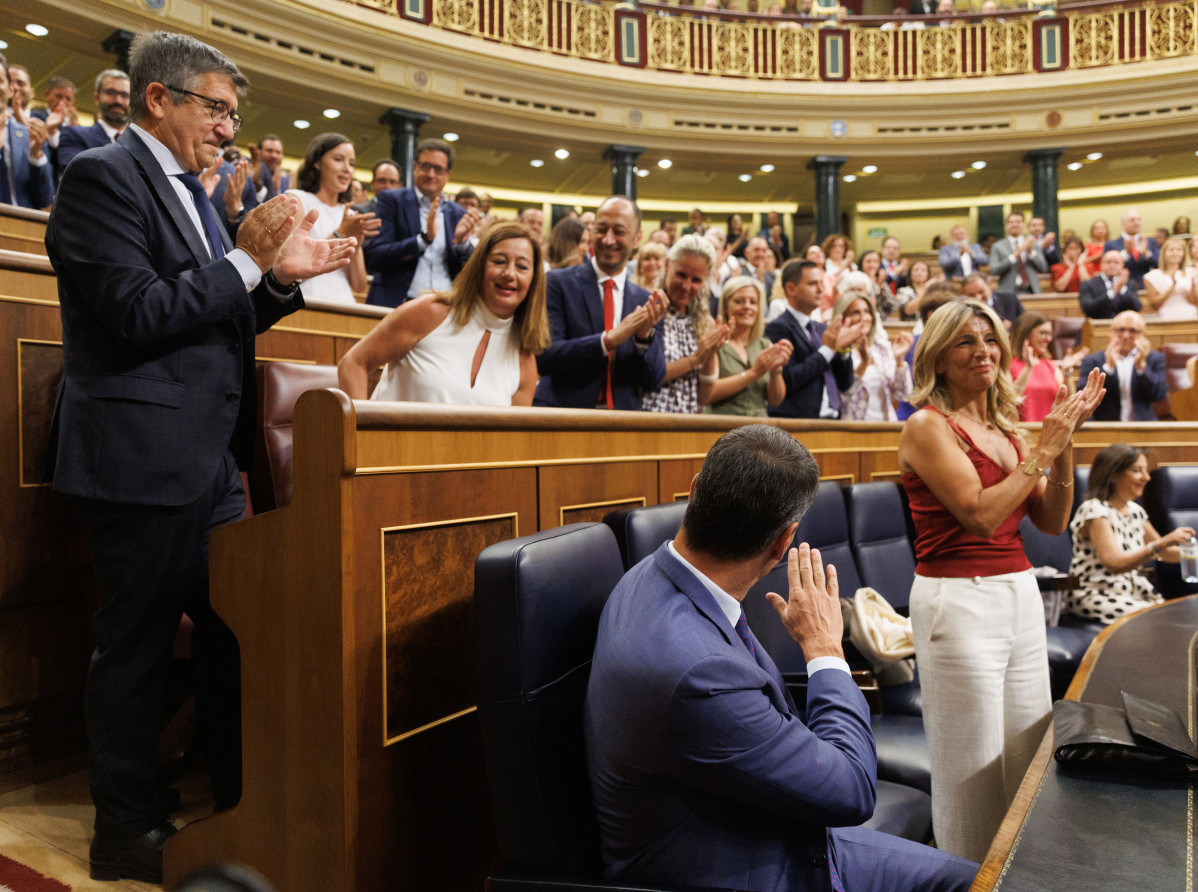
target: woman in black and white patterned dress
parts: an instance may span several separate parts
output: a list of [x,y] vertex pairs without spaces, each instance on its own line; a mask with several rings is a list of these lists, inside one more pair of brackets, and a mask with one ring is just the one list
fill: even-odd
[[1087,498],[1078,508],[1070,524],[1073,540],[1073,556],[1069,572],[1080,580],[1077,590],[1070,594],[1068,608],[1074,615],[1108,624],[1121,617],[1162,601],[1147,578],[1134,571],[1154,560],[1179,561],[1177,545],[1195,535],[1192,528],[1180,527],[1162,536],[1153,528],[1144,509],[1133,500],[1140,497],[1149,478],[1147,458],[1142,450],[1125,444],[1115,444],[1102,450],[1096,457],[1091,468]]

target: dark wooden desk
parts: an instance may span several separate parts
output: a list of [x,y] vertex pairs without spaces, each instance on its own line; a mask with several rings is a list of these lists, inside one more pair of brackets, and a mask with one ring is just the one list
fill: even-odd
[[[1175,780],[1105,781],[1063,771],[1052,758],[1054,743],[1050,727],[972,887],[972,892],[1003,889],[1013,892],[1056,892],[1146,889],[1194,892],[1194,783]],[[1195,647],[1198,642],[1198,596],[1168,602],[1120,621],[1104,631],[1091,646],[1066,698],[1121,707],[1120,689],[1169,705],[1183,717],[1192,738],[1195,727]]]

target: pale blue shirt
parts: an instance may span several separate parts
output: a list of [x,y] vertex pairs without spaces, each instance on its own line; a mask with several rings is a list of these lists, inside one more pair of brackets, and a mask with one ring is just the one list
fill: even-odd
[[[733,633],[738,635],[735,628],[742,612],[741,602],[723,590],[710,579],[681,556],[671,541],[666,544],[670,552],[704,587],[712,595],[722,612],[728,620]],[[824,669],[838,669],[851,675],[851,671],[846,661],[840,658],[829,656],[813,658],[807,664],[808,677]]]
[[[452,250],[449,243],[453,232],[448,230],[448,218],[442,213],[437,222],[437,232],[431,244],[425,244],[423,239],[417,239],[423,248],[407,295],[409,299],[417,297],[421,294],[431,291],[441,292],[448,291],[452,283],[446,267],[446,250]],[[426,231],[431,202],[429,198],[417,190],[419,219],[421,232]]]
[[[128,126],[142,139],[170,182],[201,241],[212,257],[207,234],[191,194],[183,183],[179,180],[179,176],[187,172],[168,148],[147,131],[136,124],[132,123]],[[263,275],[256,262],[243,250],[235,248],[222,258],[232,263],[245,285],[247,291],[252,291],[259,285]]]

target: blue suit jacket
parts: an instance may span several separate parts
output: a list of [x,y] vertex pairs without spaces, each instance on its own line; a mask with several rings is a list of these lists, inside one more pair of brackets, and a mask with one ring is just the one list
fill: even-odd
[[[604,329],[603,299],[594,267],[589,260],[581,264],[548,272],[546,295],[552,345],[537,357],[538,372],[541,376],[534,397],[534,405],[570,408],[595,408],[606,376],[607,359],[603,354],[601,339]],[[657,334],[645,352],[638,351],[632,337],[617,347],[612,372],[612,392],[614,409],[641,410],[641,392],[659,389],[665,379],[665,362],[659,322]],[[622,307],[623,318],[647,301],[649,292],[626,279]]]
[[1124,249],[1125,241],[1122,235],[1118,238],[1106,241],[1103,251],[1118,250],[1123,254],[1125,265],[1129,272],[1129,280],[1128,287],[1137,291],[1143,288],[1143,277],[1150,270],[1158,268],[1159,264],[1159,248],[1153,238],[1149,237],[1145,238],[1147,251],[1141,253],[1138,259],[1132,256],[1130,252]]
[[[954,243],[940,246],[938,257],[938,262],[944,275],[948,279],[961,276],[963,273],[960,250]],[[989,263],[989,258],[978,243],[970,243],[970,250],[972,270],[976,272],[981,268],[987,267]]]
[[702,583],[663,546],[628,572],[614,590],[602,614],[585,704],[585,731],[589,770],[607,876],[620,880],[784,892],[831,888],[826,861],[827,827],[858,825],[872,814],[876,796],[876,757],[866,701],[848,674],[831,668],[813,674],[808,689],[806,724],[797,716],[779,671],[758,642],[754,659]]
[[182,505],[194,501],[212,482],[226,451],[231,449],[243,468],[252,459],[256,401],[254,335],[303,305],[302,296],[280,303],[262,283],[250,294],[230,261],[213,261],[175,191],[142,140],[130,129],[115,143],[80,155],[65,172],[57,201],[47,224],[46,246],[57,276],[62,321],[64,365],[52,433],[53,488],[67,494],[127,504]]
[[[259,177],[265,189],[265,194],[263,202],[267,201],[276,196],[280,191],[275,189],[273,174],[269,170],[264,163],[260,163]],[[289,175],[284,173],[280,179],[281,192],[286,192],[291,188]],[[251,176],[249,182],[253,181]]]
[[65,125],[60,128],[59,146],[57,152],[58,171],[60,176],[70,162],[83,151],[104,146],[113,142],[98,121],[87,128],[81,125]]
[[[381,223],[379,232],[365,243],[363,248],[366,267],[373,277],[367,300],[368,304],[395,307],[406,301],[424,245],[420,236],[421,228],[418,195],[413,187],[380,191],[376,197],[376,214]],[[441,202],[437,237],[451,243],[456,227],[466,210],[446,196]],[[457,277],[470,253],[469,247],[458,249],[449,244],[445,252],[446,270],[451,281]]]
[[[1136,421],[1158,421],[1154,408],[1155,404],[1166,397],[1167,391],[1164,354],[1153,349],[1149,354],[1143,374],[1134,372],[1131,384],[1132,418]],[[1092,416],[1095,421],[1121,421],[1120,383],[1117,372],[1108,374],[1105,383],[1105,397]],[[1100,349],[1084,357],[1079,369],[1078,388],[1084,387],[1087,377],[1093,369],[1102,367],[1106,352]]]
[[[796,418],[818,418],[824,390],[824,374],[830,367],[840,391],[847,391],[853,383],[853,367],[851,357],[835,354],[830,366],[818,352],[819,341],[813,344],[808,335],[800,326],[798,321],[788,309],[765,327],[765,336],[775,343],[783,338],[790,340],[795,348],[790,359],[781,371],[786,385],[786,398],[776,407],[767,407],[770,416]],[[816,322],[817,337],[821,337],[826,326]]]
[[[234,167],[232,163],[224,160],[218,170],[218,179],[217,184],[210,199],[217,220],[225,226],[231,238],[235,241],[240,221],[230,222],[227,217],[224,203],[224,199],[228,186],[226,179],[234,173]],[[247,175],[246,182],[242,190],[241,201],[247,213],[259,204],[256,190],[253,184],[252,178]]]
[[[7,139],[11,154],[10,162],[12,175],[10,186],[14,205],[39,210],[50,205],[54,197],[54,184],[52,167],[49,161],[40,167],[33,166],[29,160],[29,134],[27,128],[10,118],[7,123]],[[43,146],[43,150],[49,158],[49,146]]]

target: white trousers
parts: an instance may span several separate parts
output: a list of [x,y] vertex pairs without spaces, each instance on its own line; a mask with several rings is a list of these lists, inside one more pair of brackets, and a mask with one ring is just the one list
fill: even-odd
[[910,606],[922,694],[923,713],[931,757],[933,824],[937,845],[950,853],[981,862],[1045,732],[1052,711],[1043,606],[1037,583],[1030,571],[999,576],[963,578],[914,578]]

